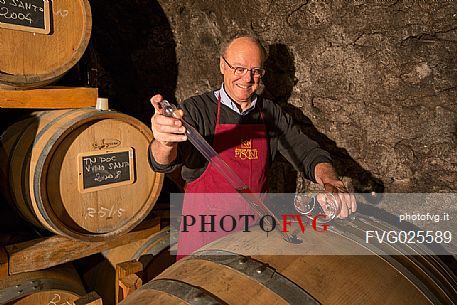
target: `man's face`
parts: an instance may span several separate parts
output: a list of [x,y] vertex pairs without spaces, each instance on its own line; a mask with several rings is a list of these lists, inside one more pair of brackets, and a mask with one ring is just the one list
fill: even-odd
[[[224,60],[221,56],[220,61],[220,70],[224,77],[224,82],[225,90],[232,99],[239,104],[245,103],[250,101],[250,97],[256,92],[260,82],[260,77],[254,77],[250,71],[241,76],[235,76],[234,72]],[[232,67],[242,67],[250,69],[255,68],[261,68],[263,63],[262,51],[256,43],[246,38],[238,38],[231,43],[227,49],[225,56],[225,58]]]

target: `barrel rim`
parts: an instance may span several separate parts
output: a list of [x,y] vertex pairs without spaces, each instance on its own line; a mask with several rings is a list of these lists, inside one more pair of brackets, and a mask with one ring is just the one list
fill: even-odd
[[40,186],[47,181],[47,171],[49,163],[57,148],[66,136],[78,128],[95,120],[108,119],[117,119],[121,121],[127,122],[137,129],[150,141],[152,140],[152,132],[147,128],[143,128],[143,123],[137,119],[122,113],[114,111],[99,111],[93,108],[80,108],[83,110],[90,110],[75,119],[71,127],[64,130],[62,132],[53,144],[48,147],[49,151],[43,150],[40,154],[37,161],[37,168],[40,163],[41,170],[35,170],[34,176],[30,177],[33,187],[33,196],[32,201],[37,202],[32,205],[46,221],[46,223],[50,228],[54,232],[74,239],[90,241],[101,241],[130,231],[147,216],[154,206],[154,204],[148,204],[157,200],[163,183],[164,175],[159,173],[155,173],[152,188],[143,205],[135,214],[135,215],[117,229],[113,231],[105,233],[81,233],[69,227],[62,222],[49,204],[44,205],[42,199],[48,198],[46,188]]
[[[9,150],[4,153],[8,157],[1,161],[2,171],[4,175],[1,188],[4,198],[7,202],[19,215],[22,218],[36,226],[40,226],[39,222],[30,210],[25,199],[23,200],[23,204],[17,204],[17,198],[13,186],[14,185],[13,178],[13,168],[11,165],[13,161],[18,157],[16,151],[18,145],[35,120],[34,117],[30,116],[23,119],[23,120],[16,122],[10,126],[0,135],[0,139],[2,139],[6,136],[13,130],[12,135],[14,138],[14,143],[11,144]],[[21,176],[17,178],[20,183],[22,188],[22,176],[23,171],[21,167]],[[20,131],[16,133],[15,130],[16,127],[20,127]],[[0,147],[4,148],[3,143]],[[22,189],[21,190],[22,195]]]
[[[434,255],[420,255],[418,250],[425,251],[421,245],[397,244],[388,246],[399,252],[399,255],[380,256],[386,261],[407,276],[406,278],[434,303],[440,303],[440,300],[444,302],[449,301],[457,294],[456,286],[457,278],[449,269],[449,268]],[[345,235],[349,235],[351,240],[359,244],[363,243],[362,239],[353,233],[359,230],[363,232],[366,227],[384,230],[392,230],[396,227],[386,222],[374,221],[369,218],[359,217],[353,220],[359,225],[351,226],[347,225],[343,222],[337,226],[340,228],[350,229],[354,232],[339,232],[339,234]],[[402,255],[403,247],[408,248],[416,254],[413,255]],[[373,209],[376,207],[370,207]]]
[[[22,161],[20,183],[20,189],[25,206],[30,212],[31,218],[26,218],[33,220],[33,223],[38,222],[38,223],[56,233],[48,226],[42,220],[39,213],[36,213],[32,200],[30,193],[31,186],[29,177],[31,168],[30,165],[31,157],[34,145],[53,124],[69,113],[77,111],[79,109],[72,109],[70,110],[60,110],[55,112],[45,111],[37,113],[36,114],[32,123],[26,128],[32,128],[34,123],[36,119],[46,115],[55,115],[55,117],[43,127],[35,137],[33,141],[27,149],[27,151]],[[13,173],[9,176],[12,177]]]
[[0,279],[0,300],[1,304],[13,302],[31,295],[38,292],[44,292],[58,290],[62,290],[77,297],[83,296],[86,292],[83,286],[81,279],[75,269],[69,264],[63,265],[44,270],[40,270],[22,273],[16,275],[12,275],[5,278]]
[[23,89],[31,89],[41,87],[59,79],[73,67],[81,58],[85,52],[90,40],[92,28],[92,17],[91,8],[88,0],[80,0],[81,6],[83,10],[82,15],[84,20],[83,25],[83,29],[81,32],[81,39],[77,49],[73,51],[73,56],[69,57],[69,60],[50,72],[42,74],[25,74],[21,75],[4,73],[0,71],[0,88],[5,89],[14,89],[18,90]]

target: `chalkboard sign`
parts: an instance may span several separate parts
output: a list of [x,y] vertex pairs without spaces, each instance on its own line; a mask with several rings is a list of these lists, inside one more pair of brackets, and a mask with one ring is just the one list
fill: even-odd
[[123,148],[114,150],[83,153],[78,154],[78,164],[79,186],[80,192],[85,192],[94,191],[106,188],[134,183],[134,163],[133,148]]
[[27,31],[37,33],[46,34],[50,34],[50,5],[49,0],[0,0],[0,28],[6,28],[16,30]]

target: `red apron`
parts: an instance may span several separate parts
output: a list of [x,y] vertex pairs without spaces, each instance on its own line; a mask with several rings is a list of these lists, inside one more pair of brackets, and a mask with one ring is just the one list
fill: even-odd
[[[240,196],[236,196],[239,200],[234,200],[232,195],[230,201],[224,201],[223,196],[215,200],[204,200],[193,198],[192,193],[236,193],[235,189],[209,164],[201,176],[187,185],[183,203],[182,215],[193,215],[196,220],[196,225],[188,227],[185,233],[182,225],[179,233],[177,258],[180,259],[207,244],[230,233],[220,229],[218,225],[221,218],[225,215],[232,215],[237,221],[236,228],[231,232],[242,231],[245,225],[244,221],[240,221],[238,216],[244,214],[251,215],[255,214]],[[249,187],[253,193],[261,193],[266,191],[266,177],[268,165],[268,145],[265,126],[262,111],[260,115],[262,124],[219,124],[221,103],[219,96],[213,147],[227,164],[232,168]],[[215,232],[201,232],[200,215],[215,215]],[[208,231],[211,226],[207,225]],[[256,223],[252,220],[251,224]],[[208,196],[213,198],[217,196]]]

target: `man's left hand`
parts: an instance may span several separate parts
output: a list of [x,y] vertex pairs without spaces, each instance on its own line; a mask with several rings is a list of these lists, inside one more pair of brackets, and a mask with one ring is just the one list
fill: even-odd
[[324,183],[324,188],[326,192],[333,193],[338,204],[340,208],[340,211],[338,215],[339,218],[346,218],[352,213],[356,212],[357,208],[357,204],[354,195],[351,193],[349,193],[342,180],[336,179],[334,180],[329,180]]
[[337,177],[336,171],[330,163],[318,163],[315,168],[315,178],[317,182],[323,186],[326,192],[329,192],[334,194],[340,209],[338,216],[340,218],[346,218],[357,210],[357,206],[355,198],[353,194],[349,193],[346,187],[343,182]]

